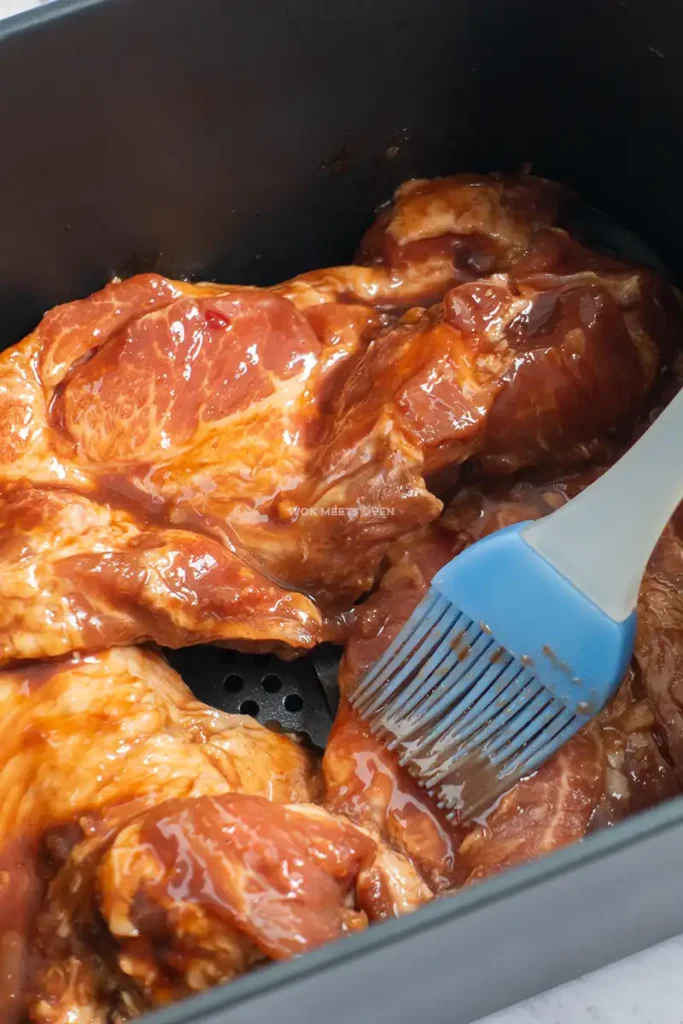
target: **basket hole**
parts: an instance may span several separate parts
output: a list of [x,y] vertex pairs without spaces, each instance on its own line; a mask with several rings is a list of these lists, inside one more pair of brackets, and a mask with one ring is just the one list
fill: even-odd
[[275,675],[272,674],[265,676],[262,682],[263,688],[267,693],[275,693],[279,691],[282,685],[282,681]]
[[228,692],[233,693],[237,693],[241,691],[243,687],[243,682],[242,677],[236,674],[229,674],[225,681],[225,687]]
[[260,667],[264,667],[269,663],[270,659],[270,655],[266,654],[258,654],[253,656],[253,661],[256,666]]
[[257,702],[253,700],[244,700],[240,706],[240,713],[254,717],[258,715],[259,710],[259,706]]
[[290,712],[297,712],[301,710],[303,706],[303,699],[299,694],[293,693],[285,696],[284,705],[285,709]]

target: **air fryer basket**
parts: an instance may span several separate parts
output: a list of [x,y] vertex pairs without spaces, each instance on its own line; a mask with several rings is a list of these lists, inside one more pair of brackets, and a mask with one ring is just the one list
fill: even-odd
[[309,654],[292,661],[284,661],[270,654],[248,654],[212,646],[200,646],[165,652],[169,662],[179,672],[198,698],[229,713],[250,715],[267,727],[295,734],[319,752],[324,750],[338,702],[337,677],[340,650],[325,643]]
[[[464,170],[512,169],[529,160],[536,171],[572,184],[587,200],[642,235],[679,280],[683,275],[683,208],[678,191],[683,152],[683,16],[669,0],[578,0],[564,6],[537,0],[350,0],[335,6],[312,0],[255,0],[249,6],[214,0],[58,0],[39,11],[0,24],[0,344],[12,344],[52,305],[99,288],[111,275],[145,270],[260,284],[349,258],[374,209],[404,178]],[[298,1022],[323,1015],[333,1024],[354,1020],[462,1023],[683,930],[683,799],[677,799],[567,849],[293,962],[275,965],[150,1016],[150,1024]],[[169,655],[199,696],[226,709],[277,722],[322,748],[334,713],[336,650],[288,663],[197,647]]]

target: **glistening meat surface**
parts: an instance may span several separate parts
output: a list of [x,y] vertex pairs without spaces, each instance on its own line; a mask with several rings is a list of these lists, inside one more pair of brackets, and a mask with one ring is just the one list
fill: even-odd
[[[450,822],[346,703],[346,688],[380,655],[419,602],[436,571],[462,548],[502,525],[546,514],[580,490],[619,454],[659,401],[682,330],[678,294],[650,271],[585,248],[558,225],[567,194],[555,183],[524,175],[455,175],[403,184],[363,239],[355,264],[308,272],[268,289],[178,282],[153,274],[134,277],[48,312],[29,338],[0,354],[0,884],[0,1017],[8,1024],[116,1024],[276,960],[300,954],[570,843],[679,792],[683,778],[683,604],[683,546],[675,517],[655,552],[641,590],[637,655],[617,695],[594,723],[504,797],[475,826]],[[129,645],[147,640],[170,647],[209,642],[293,656],[327,638],[344,641],[340,708],[322,763],[294,739],[198,703],[158,653]]]
[[266,960],[292,956],[379,919],[410,910],[431,896],[412,864],[365,829],[314,804],[322,797],[318,760],[289,737],[269,731],[248,717],[226,715],[195,700],[177,675],[156,654],[133,648],[119,649],[0,672],[0,800],[2,835],[0,865],[5,883],[1,890],[0,1001],[3,1022],[10,1024],[25,1011],[31,1021],[54,1024],[74,1020],[118,1020],[233,977]]
[[147,640],[174,646],[207,641],[284,650],[308,649],[324,638],[340,637],[340,615],[376,583],[387,548],[397,538],[439,517],[441,480],[471,458],[496,471],[547,461],[573,462],[590,456],[608,430],[636,414],[668,349],[677,314],[668,288],[650,274],[582,248],[554,225],[561,203],[561,189],[541,179],[525,175],[434,179],[404,186],[365,238],[357,265],[312,272],[270,289],[187,284],[148,274],[111,284],[96,295],[52,309],[29,337],[0,356],[0,658],[6,662]]

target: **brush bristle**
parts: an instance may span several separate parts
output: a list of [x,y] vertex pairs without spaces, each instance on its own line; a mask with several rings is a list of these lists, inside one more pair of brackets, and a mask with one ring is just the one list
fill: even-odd
[[349,695],[352,704],[410,772],[450,816],[464,820],[479,815],[520,778],[531,773],[577,729],[577,718],[538,681],[525,659],[516,658],[500,646],[485,625],[475,623],[433,590],[429,592],[389,648]]

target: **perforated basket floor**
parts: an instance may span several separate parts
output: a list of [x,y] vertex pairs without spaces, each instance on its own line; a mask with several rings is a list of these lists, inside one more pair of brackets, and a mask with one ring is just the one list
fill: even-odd
[[341,649],[325,643],[310,654],[288,662],[268,654],[252,655],[212,646],[198,646],[165,652],[169,661],[199,699],[228,713],[250,715],[269,728],[298,734],[315,749],[322,750],[326,743],[338,703],[337,676]]

